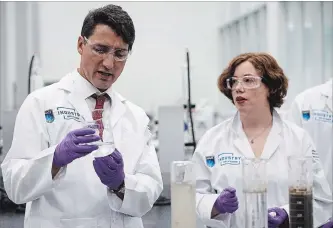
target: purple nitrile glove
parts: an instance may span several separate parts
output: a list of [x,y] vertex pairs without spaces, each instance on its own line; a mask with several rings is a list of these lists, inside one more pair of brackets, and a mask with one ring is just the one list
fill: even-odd
[[116,191],[123,182],[125,177],[123,159],[121,154],[116,148],[115,151],[110,155],[103,157],[97,157],[93,162],[93,164],[95,171],[99,177],[102,183],[107,186],[111,189]]
[[216,200],[214,204],[214,207],[221,213],[231,213],[235,212],[238,208],[238,199],[236,195],[236,190],[234,189],[235,188],[230,187],[226,188],[221,192],[219,196]]
[[[287,218],[288,220],[288,215],[286,211],[284,209],[276,207],[272,208],[269,208],[268,211],[268,227],[271,228],[276,228],[280,226]],[[269,213],[274,212],[275,212],[275,216],[274,216]]]
[[328,222],[321,227],[323,228],[333,228],[333,220],[332,220]]
[[57,167],[62,167],[70,163],[74,160],[90,153],[93,151],[98,149],[98,146],[94,145],[84,145],[85,143],[89,143],[94,142],[100,140],[100,137],[97,135],[95,135],[95,130],[87,128],[77,129],[72,131],[68,133],[64,139],[58,144],[54,152],[53,165]]

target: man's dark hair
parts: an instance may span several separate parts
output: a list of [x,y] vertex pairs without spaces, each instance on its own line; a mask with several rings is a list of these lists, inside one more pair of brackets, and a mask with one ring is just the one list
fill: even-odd
[[93,34],[95,27],[99,24],[103,24],[108,26],[119,36],[123,39],[123,41],[129,45],[129,51],[131,50],[135,39],[135,30],[133,22],[131,18],[126,11],[125,11],[119,6],[110,4],[103,7],[91,10],[85,18],[82,27],[81,32],[81,36],[88,38]]

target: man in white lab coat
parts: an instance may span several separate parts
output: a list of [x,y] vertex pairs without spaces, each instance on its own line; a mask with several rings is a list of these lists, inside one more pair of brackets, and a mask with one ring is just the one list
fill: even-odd
[[332,190],[332,156],[333,152],[332,150],[333,130],[332,91],[332,79],[331,79],[325,83],[308,89],[297,95],[285,117],[304,129],[309,133],[313,140],[317,149],[320,160],[322,161],[326,177]]
[[[89,12],[84,21],[77,45],[78,52],[81,56],[80,66],[53,85],[35,91],[26,98],[17,115],[12,145],[1,167],[3,175],[5,188],[10,199],[18,204],[27,203],[25,222],[25,228],[72,228],[76,227],[87,228],[143,228],[141,217],[151,209],[163,188],[160,170],[155,150],[150,142],[151,134],[147,127],[149,120],[144,111],[114,91],[112,86],[122,72],[135,38],[135,32],[132,20],[120,6],[108,5]],[[103,154],[93,142],[101,141],[114,143],[116,149]],[[93,120],[98,123],[99,136],[93,130],[86,127],[86,123]],[[104,134],[107,125],[113,134]],[[92,113],[95,108],[98,112]]]
[[[274,58],[266,53],[245,53],[234,58],[218,79],[219,90],[235,104],[238,111],[235,116],[219,124],[206,132],[199,142],[192,159],[197,165],[197,183],[196,187],[197,213],[207,227],[243,228],[248,226],[255,227],[265,227],[265,222],[269,228],[289,227],[288,223],[291,216],[289,209],[289,172],[288,156],[309,157],[313,162],[312,171],[314,183],[313,188],[313,215],[313,227],[318,227],[326,222],[331,214],[330,210],[332,203],[330,189],[314,147],[310,137],[305,131],[292,123],[282,120],[275,108],[280,107],[287,92],[288,80]],[[244,181],[256,183],[256,175],[252,173],[242,173],[243,158],[252,159],[263,159],[267,162],[266,167],[266,174],[256,169],[257,174],[267,178],[267,204],[262,201],[251,201],[254,197],[250,199],[245,197],[244,190]],[[256,184],[246,191],[254,192],[266,191]],[[261,214],[254,215],[252,209],[245,210],[246,206],[253,208],[257,207],[261,208]],[[309,219],[310,211],[304,211],[304,217]],[[310,223],[304,227],[312,227]],[[307,190],[311,191],[310,185]]]
[[323,165],[324,171],[332,191],[333,188],[332,183],[332,170],[333,150],[332,146],[333,136],[333,130],[332,91],[332,79],[331,79],[325,83],[308,89],[297,95],[285,117],[304,129],[309,133],[313,140],[317,149],[319,157]]

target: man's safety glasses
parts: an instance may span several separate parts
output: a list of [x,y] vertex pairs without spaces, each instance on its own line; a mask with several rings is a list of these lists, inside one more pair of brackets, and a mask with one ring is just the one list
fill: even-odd
[[112,48],[106,45],[98,44],[94,44],[89,40],[85,37],[84,38],[85,42],[89,45],[91,49],[93,54],[100,57],[104,59],[108,57],[108,56],[110,53],[113,57],[115,61],[119,61],[120,62],[124,61],[128,58],[129,54],[129,51],[126,49],[117,48],[117,49]]

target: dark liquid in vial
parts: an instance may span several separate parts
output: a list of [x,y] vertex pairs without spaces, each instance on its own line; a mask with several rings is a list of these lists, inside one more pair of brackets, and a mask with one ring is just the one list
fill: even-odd
[[290,221],[290,228],[313,228],[313,203],[312,199],[313,199],[311,191],[304,189],[289,189],[289,205],[290,213],[289,217]]

